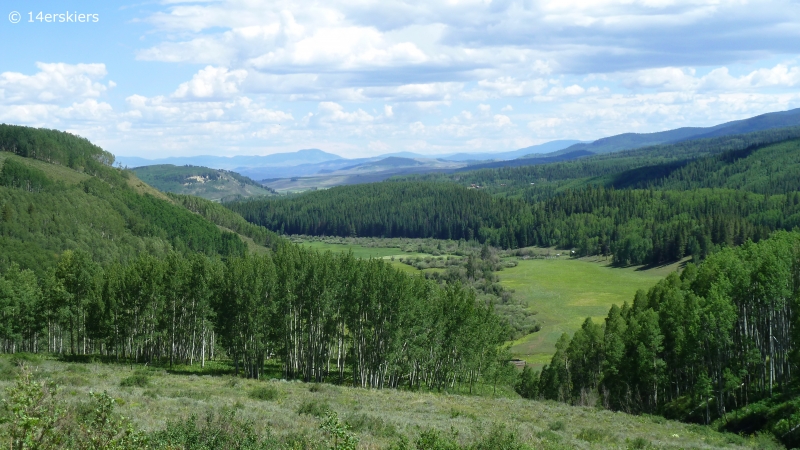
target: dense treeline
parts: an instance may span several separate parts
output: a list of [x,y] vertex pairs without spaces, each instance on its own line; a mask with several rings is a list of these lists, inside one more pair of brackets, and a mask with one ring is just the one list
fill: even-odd
[[574,248],[579,256],[597,254],[612,255],[617,264],[656,264],[676,260],[688,255],[701,259],[719,246],[738,245],[746,241],[764,239],[772,231],[800,226],[800,193],[766,196],[739,190],[701,189],[686,192],[651,190],[619,190],[593,186],[569,191],[532,205],[514,199],[494,198],[483,192],[448,184],[391,182],[338,188],[287,199],[264,199],[245,201],[226,205],[252,222],[272,229],[294,234],[424,237],[476,240],[503,248],[513,248],[531,246]]
[[[701,260],[719,246],[740,245],[749,239],[755,241],[765,238],[774,230],[790,230],[800,225],[800,192],[768,196],[733,190],[713,189],[700,189],[689,191],[620,190],[590,187],[568,192],[534,206],[532,222],[519,221],[514,229],[528,232],[527,240],[520,242],[528,245],[557,246],[576,249],[578,255],[613,254],[614,261],[620,264],[657,264],[676,260],[689,255]],[[525,236],[521,232],[515,231],[521,237]]]
[[197,213],[211,222],[222,227],[229,229],[243,236],[251,238],[256,244],[271,248],[273,248],[284,240],[280,236],[264,227],[248,222],[239,215],[219,204],[212,201],[195,196],[167,193],[167,196],[178,204],[193,212]]
[[[725,249],[712,255],[698,267],[690,264],[680,275],[673,273],[646,293],[639,291],[632,305],[612,306],[603,324],[597,324],[588,318],[573,337],[562,336],[551,362],[539,375],[527,370],[517,388],[523,395],[586,404],[598,399],[607,408],[632,412],[661,413],[684,420],[708,421],[756,400],[789,390],[797,378],[800,329],[797,322],[800,293],[800,233],[779,232],[766,241]],[[785,421],[775,429],[779,436],[798,424]]]
[[110,168],[114,161],[114,156],[84,138],[60,131],[11,125],[0,124],[0,151],[10,152],[26,158],[31,158],[65,166],[74,169],[95,175],[112,172]]
[[5,162],[0,170],[0,185],[15,188],[22,189],[29,192],[39,192],[53,183],[44,172],[11,159]]
[[402,183],[377,183],[337,187],[293,197],[279,199],[265,198],[226,203],[227,207],[240,214],[249,221],[281,233],[294,234],[352,236],[398,237],[472,240],[478,237],[479,229],[498,227],[527,207],[523,203],[515,200],[496,199],[483,192],[447,183]]
[[420,277],[411,277],[379,260],[358,260],[350,254],[319,254],[294,245],[283,245],[273,255],[233,257],[224,262],[199,254],[170,253],[163,259],[144,254],[126,264],[113,264],[104,270],[84,252],[65,251],[56,267],[39,280],[32,271],[13,266],[0,279],[0,348],[5,352],[49,352],[65,354],[98,354],[117,359],[143,362],[162,361],[205,364],[206,359],[227,355],[246,376],[258,378],[268,358],[280,357],[286,376],[311,381],[346,381],[365,387],[396,387],[403,385],[416,388],[445,389],[489,380],[506,363],[498,349],[508,332],[489,306],[477,301],[473,291],[455,283],[443,286]]
[[719,188],[738,189],[762,194],[773,195],[800,190],[800,140],[791,140],[774,145],[766,146],[755,145],[743,149],[697,159],[640,168],[615,175],[609,185],[619,188],[653,188],[665,190],[688,190],[702,188]]

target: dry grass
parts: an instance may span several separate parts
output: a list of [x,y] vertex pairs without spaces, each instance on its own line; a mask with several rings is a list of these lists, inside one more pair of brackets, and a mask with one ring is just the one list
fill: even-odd
[[[358,433],[361,448],[369,449],[384,448],[396,442],[401,434],[413,440],[423,431],[434,428],[462,443],[474,442],[499,426],[515,433],[519,440],[534,448],[566,449],[645,448],[677,449],[682,448],[764,448],[764,442],[714,432],[708,428],[668,421],[659,417],[635,416],[550,402],[538,402],[521,399],[482,397],[384,390],[371,390],[328,385],[319,386],[278,380],[258,381],[223,376],[170,374],[162,369],[146,369],[109,364],[69,364],[48,359],[32,362],[40,376],[56,379],[63,384],[63,393],[70,402],[86,401],[89,391],[106,391],[119,402],[119,411],[144,430],[152,431],[162,429],[167,421],[219,410],[224,407],[235,408],[240,418],[253,420],[259,431],[270,429],[278,437],[301,435],[320,440],[318,410],[330,407]],[[0,359],[0,388],[11,384],[11,358],[3,355]],[[122,380],[146,373],[148,381],[143,388]],[[265,389],[270,391],[267,401],[257,394]]]

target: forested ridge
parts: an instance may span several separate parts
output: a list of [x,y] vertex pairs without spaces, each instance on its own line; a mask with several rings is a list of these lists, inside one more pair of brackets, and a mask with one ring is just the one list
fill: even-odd
[[639,291],[631,304],[612,307],[604,321],[597,323],[588,318],[574,336],[562,335],[550,364],[537,373],[527,368],[521,376],[517,391],[530,398],[544,398],[579,404],[599,404],[607,408],[637,413],[659,413],[676,419],[707,423],[720,417],[720,426],[736,432],[752,432],[748,427],[767,428],[788,445],[800,444],[800,404],[797,400],[798,354],[800,347],[800,325],[798,319],[800,292],[800,232],[781,232],[759,243],[749,242],[737,248],[727,248],[710,256],[699,266],[689,265],[681,274],[673,273],[647,292]]
[[[612,255],[617,264],[660,264],[691,255],[701,259],[718,247],[765,239],[773,230],[790,230],[800,224],[800,139],[800,127],[728,137],[707,139],[565,163],[452,175],[424,176],[420,180],[451,177],[473,182],[469,188],[445,181],[392,181],[370,185],[346,186],[285,198],[252,200],[225,204],[248,220],[281,233],[344,236],[431,237],[447,239],[473,239],[506,249],[533,245],[574,249],[578,255]],[[519,190],[521,180],[529,186]]]

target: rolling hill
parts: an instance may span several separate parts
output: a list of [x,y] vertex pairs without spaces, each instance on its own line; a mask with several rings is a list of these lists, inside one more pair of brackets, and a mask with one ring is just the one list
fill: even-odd
[[[79,137],[57,131],[0,125],[0,138],[4,149],[15,148],[17,153],[0,151],[0,270],[8,268],[11,263],[43,273],[57,262],[59,255],[66,250],[84,250],[99,264],[131,260],[140,254],[163,255],[172,250],[222,256],[239,255],[247,252],[247,238],[226,229],[236,225],[235,214],[219,215],[217,224],[139,180],[133,172],[111,167],[113,156]],[[279,238],[270,232],[253,233],[260,227],[238,223],[242,231],[258,239],[257,245],[273,245]],[[18,145],[27,142],[29,147]]]
[[236,199],[275,194],[275,193],[249,178],[230,171],[194,166],[177,166],[165,164],[139,167],[132,169],[136,176],[148,184],[161,191],[196,196],[215,201],[230,201]]

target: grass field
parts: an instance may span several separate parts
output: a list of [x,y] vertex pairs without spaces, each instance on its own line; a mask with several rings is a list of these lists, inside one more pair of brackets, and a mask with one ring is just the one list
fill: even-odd
[[396,260],[401,257],[431,256],[427,254],[415,252],[404,252],[400,248],[390,247],[367,247],[359,245],[341,244],[329,243],[317,241],[306,241],[301,244],[307,247],[322,252],[326,251],[337,252],[345,252],[352,251],[355,258],[372,258],[383,259],[396,268],[409,273],[418,273],[419,271],[411,266]]
[[[714,432],[708,427],[672,422],[659,417],[630,415],[551,402],[539,402],[516,398],[498,398],[386,390],[371,390],[330,385],[318,385],[276,380],[245,380],[226,375],[207,375],[228,366],[210,364],[206,374],[197,367],[176,367],[175,374],[160,368],[148,368],[96,363],[66,363],[44,358],[30,362],[36,369],[36,377],[54,380],[62,386],[60,396],[66,403],[75,405],[89,401],[89,392],[106,392],[116,400],[117,412],[131,419],[136,428],[148,431],[163,429],[168,421],[180,420],[195,414],[202,423],[206,414],[232,408],[240,419],[251,420],[257,433],[268,431],[285,442],[302,437],[312,444],[294,448],[321,449],[326,438],[320,430],[319,414],[327,408],[337,412],[342,421],[350,424],[360,441],[358,449],[386,448],[405,436],[413,442],[423,431],[435,429],[465,445],[484,438],[497,426],[514,433],[517,441],[535,449],[611,449],[644,448],[653,449],[776,448],[767,441]],[[14,372],[11,355],[1,355],[0,360],[0,389],[13,384]],[[135,383],[122,381],[135,375]]]
[[538,368],[549,361],[555,351],[555,344],[562,333],[571,334],[581,326],[586,317],[592,317],[598,321],[604,318],[612,304],[621,304],[626,301],[630,303],[638,289],[649,289],[669,273],[677,269],[678,264],[646,270],[634,268],[612,268],[605,260],[583,259],[570,259],[562,256],[563,259],[533,259],[520,261],[517,267],[505,269],[499,273],[502,285],[515,291],[515,296],[528,304],[531,310],[538,312],[537,317],[542,326],[539,332],[523,337],[512,344],[511,351],[515,356],[525,360]]

